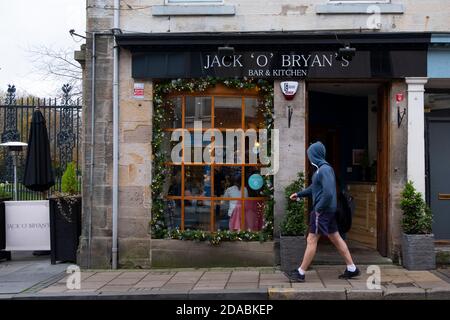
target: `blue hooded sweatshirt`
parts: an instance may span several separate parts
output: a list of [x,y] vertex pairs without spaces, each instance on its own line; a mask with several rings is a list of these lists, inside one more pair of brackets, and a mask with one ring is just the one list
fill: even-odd
[[324,145],[320,142],[316,142],[307,148],[307,153],[309,160],[317,169],[313,175],[311,185],[302,191],[297,193],[297,197],[303,197],[312,196],[313,204],[313,210],[320,213],[325,212],[336,212],[337,206],[336,186],[334,170],[325,160],[326,150]]

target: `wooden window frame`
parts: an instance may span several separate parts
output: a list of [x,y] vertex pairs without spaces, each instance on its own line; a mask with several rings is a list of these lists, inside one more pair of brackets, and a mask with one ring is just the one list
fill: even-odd
[[[209,163],[202,162],[198,163],[193,162],[185,163],[184,158],[184,143],[182,143],[181,159],[181,163],[165,162],[166,166],[181,167],[181,195],[177,196],[171,195],[165,195],[166,199],[181,201],[181,220],[180,229],[185,231],[185,200],[205,200],[210,201],[210,226],[209,231],[212,232],[216,231],[215,226],[215,206],[218,201],[241,201],[241,226],[245,226],[245,201],[266,201],[267,197],[245,197],[245,171],[247,167],[264,167],[264,165],[257,163],[244,163],[238,164],[216,163],[213,161]],[[215,99],[224,97],[227,98],[241,98],[241,126],[238,128],[231,128],[246,130],[246,125],[245,102],[246,98],[261,98],[256,90],[244,89],[234,89],[228,88],[222,85],[218,85],[213,88],[202,92],[178,92],[167,95],[167,99],[181,98],[182,128],[164,128],[163,132],[172,132],[176,130],[182,129],[182,141],[184,141],[184,130],[195,132],[194,128],[185,128],[186,110],[186,97],[211,97],[211,128],[202,128],[202,132],[211,129],[215,129]],[[214,171],[215,167],[241,167],[241,173],[241,198],[236,198],[222,197],[214,195]],[[211,196],[185,196],[185,166],[206,166],[210,167],[211,177]],[[228,128],[216,128],[224,133]],[[246,144],[245,138],[240,143]],[[214,138],[210,141],[214,146]]]

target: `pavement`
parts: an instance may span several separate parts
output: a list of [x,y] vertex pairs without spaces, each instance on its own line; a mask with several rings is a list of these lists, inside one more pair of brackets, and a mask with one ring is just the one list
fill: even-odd
[[431,271],[409,271],[394,265],[380,265],[380,288],[368,288],[367,280],[372,274],[366,265],[359,265],[362,272],[360,277],[350,280],[342,280],[337,277],[345,268],[341,265],[325,265],[315,266],[306,272],[306,283],[291,283],[278,268],[233,268],[150,270],[120,270],[116,271],[100,270],[84,270],[80,272],[80,289],[68,289],[67,283],[66,264],[51,265],[49,260],[15,261],[13,256],[13,261],[0,263],[0,299],[181,299],[186,300],[193,299],[274,300],[290,299],[300,300],[329,299],[341,300],[362,299],[366,300],[379,299],[450,299],[450,269],[442,269]]
[[66,271],[67,265],[65,264],[61,264],[51,265],[49,255],[39,256],[35,256],[30,252],[12,252],[12,261],[0,261],[0,298],[3,298],[25,292],[33,287],[36,290],[44,288],[61,278],[61,273]]

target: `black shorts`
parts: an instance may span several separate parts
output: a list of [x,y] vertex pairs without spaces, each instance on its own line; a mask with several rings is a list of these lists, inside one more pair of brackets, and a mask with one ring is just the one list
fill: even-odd
[[324,213],[310,212],[310,221],[309,226],[310,228],[309,233],[319,234],[327,236],[334,233],[338,231],[338,228],[336,218],[336,212],[322,212]]

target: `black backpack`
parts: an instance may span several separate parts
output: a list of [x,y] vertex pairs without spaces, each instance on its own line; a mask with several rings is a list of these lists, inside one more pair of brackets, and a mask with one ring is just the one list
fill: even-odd
[[338,195],[338,203],[337,214],[336,218],[337,218],[338,229],[341,234],[346,233],[351,229],[352,223],[352,218],[354,210],[354,204],[353,197],[346,192],[341,190]]

